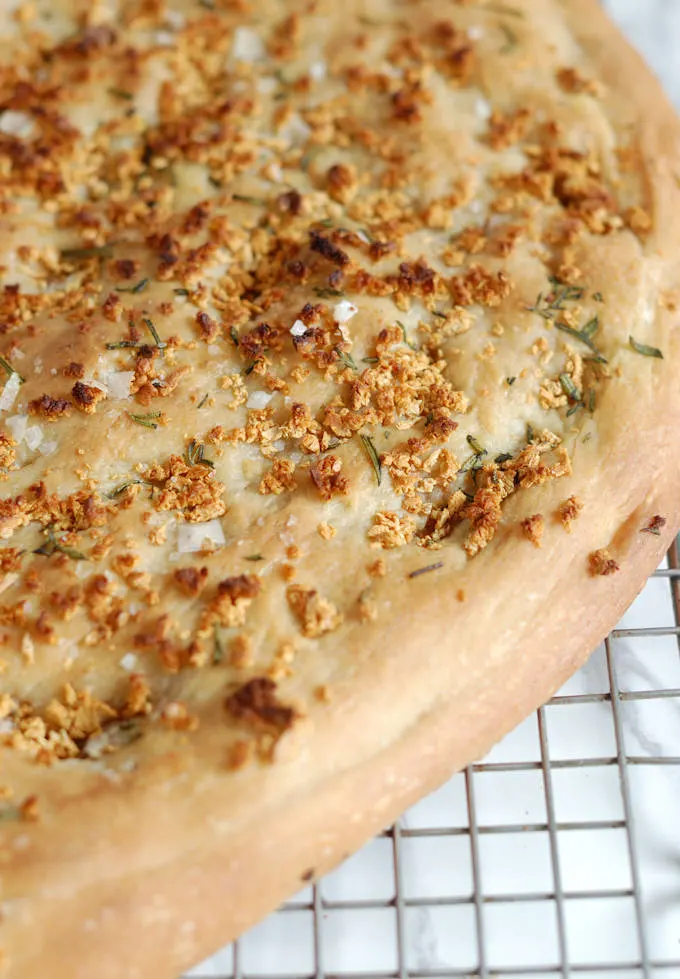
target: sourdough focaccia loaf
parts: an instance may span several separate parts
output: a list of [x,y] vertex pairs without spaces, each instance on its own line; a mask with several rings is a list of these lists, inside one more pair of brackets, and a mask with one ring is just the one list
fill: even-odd
[[362,844],[410,803],[485,750],[556,689],[609,629],[655,567],[679,521],[680,329],[680,129],[658,86],[592,0],[108,0],[4,0],[0,49],[0,413],[0,645],[0,975],[12,979],[172,979]]

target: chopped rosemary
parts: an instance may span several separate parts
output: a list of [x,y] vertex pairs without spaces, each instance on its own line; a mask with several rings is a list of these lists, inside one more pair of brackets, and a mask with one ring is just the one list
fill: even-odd
[[109,350],[120,349],[137,348],[144,345],[134,341],[125,340],[121,341],[106,343],[105,347]]
[[0,823],[7,822],[19,821],[22,817],[20,809],[18,807],[9,805],[11,806],[3,806],[0,810]]
[[580,400],[570,407],[566,414],[567,417],[571,417],[579,411],[585,408],[585,402]]
[[127,480],[120,484],[107,494],[107,498],[114,499],[126,491],[131,485],[143,485],[143,480],[135,478]]
[[518,44],[518,37],[509,25],[503,22],[498,25],[505,38],[505,42],[500,49],[500,54],[506,54],[511,52]]
[[214,468],[214,462],[204,457],[205,447],[203,443],[199,443],[196,439],[192,439],[187,448],[185,455],[186,462],[189,466],[202,465]]
[[474,454],[466,459],[456,473],[459,475],[469,472],[474,472],[474,471],[482,468],[482,461],[484,457],[482,454]]
[[437,570],[443,567],[445,562],[440,561],[415,570],[409,573],[408,578],[412,579],[424,574]]
[[585,336],[589,338],[595,334],[599,328],[599,317],[596,315],[583,327],[581,333]]
[[115,87],[109,87],[108,90],[109,94],[115,97],[123,99],[129,101],[133,100],[133,94],[123,89]]
[[359,368],[351,354],[343,352],[337,345],[334,350],[338,357],[344,365],[344,366],[358,372]]
[[185,288],[180,287],[172,289],[176,295],[183,296],[190,296],[190,291]]
[[264,560],[264,558],[260,553],[256,554],[244,556],[244,560],[256,562],[259,561]]
[[213,665],[217,665],[222,662],[224,655],[224,646],[220,634],[218,625],[214,625],[214,640]]
[[199,4],[206,9],[211,11],[215,10],[214,0],[199,0]]
[[579,391],[570,375],[563,372],[559,376],[559,380],[563,390],[567,397],[573,401],[579,401],[581,396]]
[[466,437],[467,442],[473,450],[477,455],[486,455],[487,451],[475,437],[469,434]]
[[379,486],[381,484],[382,474],[382,464],[379,455],[371,438],[367,435],[361,434],[360,437],[366,453],[373,467],[377,483]]
[[642,527],[641,532],[649,533],[660,537],[661,531],[668,521],[662,515],[654,515],[647,527]]
[[527,423],[526,430],[526,437],[527,443],[532,444],[535,438],[535,433],[533,427],[531,423]]
[[320,298],[342,297],[346,294],[342,291],[328,287],[314,287],[313,291]]
[[499,465],[506,462],[511,460],[513,457],[511,453],[502,453],[495,457],[494,462]]
[[[566,333],[584,344],[596,354],[597,362],[602,363],[608,363],[593,342],[591,338],[598,326],[597,317],[595,318],[589,322],[583,330],[577,330],[563,323],[556,322],[555,327],[559,330]],[[585,333],[587,329],[591,329],[589,333]]]
[[406,327],[403,322],[397,320],[396,323],[400,328],[402,332],[404,342],[410,349],[415,350],[417,349],[416,345],[411,341],[408,338]]
[[0,356],[0,365],[5,371],[9,378],[12,374],[16,374],[20,382],[24,383],[25,379],[4,357]]
[[595,292],[593,295],[593,299],[596,301],[601,303],[604,302],[604,298],[601,292]]
[[56,552],[62,553],[73,560],[86,560],[85,554],[58,541],[51,527],[47,527],[46,530],[47,539],[43,545],[33,551],[34,554],[39,554],[50,557]]
[[379,358],[377,357],[364,357],[363,359],[362,357],[362,362],[366,363],[371,364],[379,363]]
[[629,345],[634,351],[644,356],[661,359],[664,359],[662,351],[655,347],[640,343],[631,335],[629,338]]
[[264,199],[248,195],[236,194],[232,194],[232,199],[241,202],[257,206],[267,207],[267,203]]
[[167,345],[164,341],[162,341],[151,319],[147,317],[143,317],[143,321],[151,334],[157,347],[162,352]]
[[331,218],[327,218],[316,222],[321,226],[327,228],[331,228],[335,225]]
[[209,175],[208,180],[211,185],[217,189],[221,189],[223,185],[221,181],[217,178],[212,175]]
[[506,377],[506,382],[508,386],[512,386],[516,381],[516,376],[512,376],[510,377]]
[[77,248],[64,249],[60,252],[62,260],[71,261],[83,260],[96,257],[101,258],[107,258],[112,256],[113,252],[113,246],[110,244],[101,246],[88,246]]
[[238,333],[235,326],[231,326],[229,332],[230,337],[235,346],[238,347],[239,345],[239,338]]
[[105,729],[111,731],[114,742],[117,747],[124,747],[129,745],[140,739],[142,736],[141,726],[139,721],[135,719],[129,719]]
[[209,393],[206,393],[197,406],[197,409],[201,409],[206,403],[209,397]]
[[563,283],[555,277],[548,277],[554,291],[545,296],[540,292],[534,305],[525,307],[528,311],[535,312],[547,321],[554,318],[557,312],[564,309],[564,303],[568,301],[578,301],[584,296],[584,290],[580,287],[572,286]]
[[458,475],[481,468],[483,458],[489,453],[474,436],[468,434],[466,437],[467,442],[473,450],[474,454],[466,459],[458,471]]
[[592,432],[587,432],[583,439],[581,440],[582,444],[585,444],[591,440],[592,436]]
[[596,394],[594,389],[591,389],[588,394],[588,410],[591,414],[594,412],[596,404]]
[[447,317],[448,316],[444,313],[439,311],[433,310],[433,315],[438,317],[439,318],[446,319]]
[[151,280],[148,278],[143,278],[135,285],[131,287],[116,287],[116,291],[126,293],[138,294],[145,290]]
[[152,429],[156,429],[159,427],[157,422],[153,420],[161,417],[161,411],[155,411],[147,414],[135,414],[128,412],[129,417],[135,422],[140,425]]

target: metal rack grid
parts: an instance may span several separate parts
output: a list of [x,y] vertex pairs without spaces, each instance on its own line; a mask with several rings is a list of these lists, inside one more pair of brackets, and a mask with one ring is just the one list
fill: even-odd
[[[479,764],[471,765],[334,873],[306,890],[235,944],[190,973],[192,979],[426,979],[465,976],[489,979],[493,976],[633,979],[680,978],[680,753],[680,559],[677,539],[662,566],[652,575],[640,599],[573,681]],[[669,813],[658,837],[646,807]]]

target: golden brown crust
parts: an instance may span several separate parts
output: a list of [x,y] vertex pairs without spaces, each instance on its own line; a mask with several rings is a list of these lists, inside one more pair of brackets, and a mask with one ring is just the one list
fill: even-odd
[[[560,431],[562,446],[515,434],[506,459],[464,483],[430,512],[421,511],[427,479],[446,479],[504,429],[499,401],[479,394],[494,378],[493,358],[510,364],[514,350],[537,365],[552,351],[555,330],[538,333],[543,318],[522,309],[544,287],[525,244],[513,234],[499,246],[511,272],[474,260],[451,277],[455,301],[479,304],[491,328],[470,346],[469,316],[450,316],[446,372],[403,350],[392,368],[411,378],[398,397],[428,399],[431,447],[449,450],[424,476],[412,460],[423,447],[394,440],[376,464],[370,445],[355,445],[356,418],[372,395],[341,359],[352,394],[318,415],[290,411],[287,431],[316,452],[332,439],[344,442],[298,486],[296,474],[253,468],[249,486],[239,486],[217,452],[276,441],[268,408],[253,408],[242,432],[229,437],[230,420],[197,443],[173,400],[187,378],[167,330],[164,398],[158,400],[159,355],[139,319],[128,342],[142,345],[135,362],[136,420],[109,444],[132,443],[142,478],[154,485],[150,551],[163,546],[161,519],[176,511],[185,523],[224,518],[245,540],[183,559],[165,578],[115,538],[83,536],[116,520],[139,536],[140,483],[132,481],[111,500],[92,499],[68,473],[58,501],[46,490],[27,492],[41,466],[9,471],[9,491],[28,500],[0,513],[9,543],[29,514],[48,514],[42,557],[51,569],[21,581],[52,603],[26,625],[3,594],[3,630],[22,639],[7,694],[31,694],[61,739],[42,748],[48,757],[91,756],[44,766],[12,747],[1,748],[2,774],[24,819],[2,823],[2,914],[0,941],[10,979],[62,979],[173,976],[248,926],[313,874],[322,873],[457,768],[480,755],[575,670],[641,587],[680,522],[678,495],[680,398],[672,369],[680,363],[680,333],[672,295],[680,264],[680,232],[668,218],[678,202],[679,125],[647,70],[623,43],[593,0],[536,0],[512,26],[513,83],[500,74],[497,18],[485,15],[486,41],[476,46],[438,26],[435,69],[453,86],[479,85],[504,118],[539,99],[549,76],[567,103],[545,101],[564,123],[591,134],[609,168],[620,145],[630,168],[630,229],[608,222],[626,211],[588,179],[565,190],[560,279],[605,293],[606,321],[596,338],[608,355],[610,377],[597,383],[597,410],[568,416],[585,369],[573,347],[540,378],[546,406],[513,416]],[[99,573],[80,580],[73,572],[82,540],[149,609],[130,625],[129,639],[149,681],[99,667],[91,696],[93,660],[70,668],[78,684],[62,691],[63,672],[50,673],[44,665],[85,604],[98,629],[129,609],[116,603],[121,587]],[[47,429],[81,433],[91,478],[100,478],[96,423],[109,398],[97,404],[36,377],[25,400],[49,418],[42,395],[76,403]],[[438,294],[438,281],[420,259],[426,245],[401,257],[389,287],[398,304]],[[269,392],[278,390],[276,322],[265,329],[244,321],[237,334]],[[297,349],[310,371],[326,370],[339,359],[326,340],[326,312],[303,309]],[[320,227],[310,243],[327,277],[357,261],[357,244]],[[393,102],[394,126],[428,119],[428,90],[413,77]],[[520,526],[533,516],[558,513],[571,496],[584,503],[567,536],[558,520],[544,520],[541,548],[528,547]],[[68,58],[101,57],[115,41],[106,25],[92,25],[66,46]],[[100,348],[100,338],[43,357],[90,389],[76,366]],[[190,264],[170,234],[155,241],[162,276]],[[333,200],[350,200],[359,168],[329,171],[323,182]],[[381,328],[374,350],[382,358],[402,336],[392,313],[376,306]],[[168,433],[188,444],[152,461],[142,437]],[[98,757],[96,738],[115,709],[118,752]],[[375,1],[363,31],[383,37],[392,5]],[[121,300],[103,293],[103,320],[122,337]],[[115,632],[94,638],[101,664],[111,641],[116,664],[125,652]],[[195,601],[200,613],[180,648],[168,611],[191,622]],[[199,349],[214,339],[211,321],[187,321]],[[295,23],[272,33],[270,53],[295,43]],[[617,573],[589,575],[590,555],[597,554],[618,564]],[[663,361],[624,349],[630,336],[663,351]],[[417,6],[424,29],[441,18],[435,1]],[[289,195],[278,207],[288,221],[309,204]],[[454,8],[461,24],[475,24],[481,4]],[[493,142],[526,138],[515,123],[501,135],[496,121]],[[431,153],[450,146],[439,116]],[[419,220],[434,229],[444,218],[433,204]],[[522,179],[542,194],[544,172],[535,168]],[[143,269],[117,265],[116,276],[134,282]],[[17,575],[18,554],[10,549],[3,572]],[[342,22],[364,13],[359,3],[343,7]],[[237,403],[251,376],[226,389]],[[202,227],[208,217],[195,207],[186,221]],[[305,372],[284,379],[295,397]],[[279,508],[257,510],[253,501],[284,501]],[[385,574],[363,572],[380,556]],[[458,388],[474,403],[467,420]],[[338,529],[334,537],[318,531],[322,521]],[[455,625],[456,650],[443,639]],[[339,39],[349,35],[328,13]],[[528,331],[507,337],[521,319]],[[108,485],[128,474],[112,469]],[[264,525],[245,530],[259,512]]]

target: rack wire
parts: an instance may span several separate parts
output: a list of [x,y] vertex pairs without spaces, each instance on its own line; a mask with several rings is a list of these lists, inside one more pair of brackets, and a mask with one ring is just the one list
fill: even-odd
[[650,577],[644,592],[579,674],[480,763],[471,765],[329,876],[304,891],[250,933],[190,973],[191,979],[442,979],[473,977],[652,979],[680,976],[680,559],[677,539],[661,567]]

